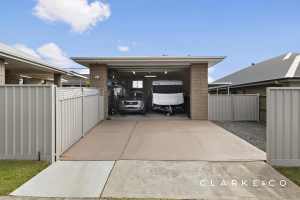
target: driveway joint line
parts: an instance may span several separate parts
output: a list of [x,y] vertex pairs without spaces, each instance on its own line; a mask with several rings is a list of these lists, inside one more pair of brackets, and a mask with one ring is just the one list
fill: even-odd
[[131,131],[130,130],[130,135],[122,151],[118,160],[122,160],[121,159],[123,156],[126,150],[133,135],[138,123],[138,120],[136,120],[134,125]]
[[100,193],[99,200],[102,198],[104,191],[107,185],[113,170],[115,167],[117,160],[115,160],[113,165],[108,175],[104,185],[101,192]]

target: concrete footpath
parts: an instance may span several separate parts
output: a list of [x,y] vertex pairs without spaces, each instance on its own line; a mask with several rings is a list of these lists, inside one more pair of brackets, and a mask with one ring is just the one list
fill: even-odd
[[[224,200],[256,199],[271,200],[298,200],[300,196],[300,188],[280,174],[267,164],[262,161],[250,162],[218,162],[196,161],[144,161],[122,160],[116,162],[113,167],[111,162],[104,161],[92,163],[81,163],[81,161],[71,162],[69,161],[59,162],[63,169],[47,169],[13,192],[17,200],[34,200],[38,197],[51,197],[55,199],[80,199],[84,198],[95,199],[125,198],[144,199],[191,199]],[[68,165],[75,164],[66,168],[64,162],[68,162]]]
[[104,187],[108,177],[115,162],[107,161],[58,161],[47,168],[27,182],[10,194],[13,196],[40,197],[50,197],[83,198],[99,198]]
[[271,200],[300,200],[300,191],[299,187],[280,174],[267,164],[261,161],[255,162],[215,162],[193,161],[120,161],[116,163],[102,194],[101,198],[135,198],[139,199],[146,198],[173,199],[191,199],[224,200],[258,199]]

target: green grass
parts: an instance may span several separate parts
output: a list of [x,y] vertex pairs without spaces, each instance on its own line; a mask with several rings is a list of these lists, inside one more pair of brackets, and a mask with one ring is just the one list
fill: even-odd
[[275,167],[275,169],[288,178],[292,181],[299,186],[300,186],[300,167]]
[[1,161],[0,162],[0,196],[9,194],[11,192],[31,178],[41,171],[49,165],[48,162],[42,161],[13,161],[3,160]]

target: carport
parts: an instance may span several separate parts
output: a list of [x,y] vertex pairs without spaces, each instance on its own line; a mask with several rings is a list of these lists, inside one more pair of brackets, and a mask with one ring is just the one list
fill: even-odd
[[[71,58],[76,62],[90,68],[90,77],[91,85],[100,89],[106,100],[106,116],[108,116],[109,105],[112,101],[109,99],[111,92],[109,88],[114,81],[117,80],[127,86],[128,89],[132,89],[132,81],[143,81],[143,89],[148,99],[151,95],[151,83],[155,80],[179,80],[183,82],[183,89],[185,97],[185,104],[187,113],[191,119],[195,119],[208,120],[208,68],[222,61],[225,57],[217,56],[209,56],[205,57],[199,56],[172,57],[168,56],[161,56],[159,57],[77,57]],[[151,108],[151,97],[150,100],[147,106]]]

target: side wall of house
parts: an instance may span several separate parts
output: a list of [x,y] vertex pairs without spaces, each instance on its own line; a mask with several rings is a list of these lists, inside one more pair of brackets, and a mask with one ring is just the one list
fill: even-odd
[[191,119],[206,120],[208,120],[208,65],[206,64],[193,64],[190,68],[190,111]]
[[108,116],[108,96],[109,98],[108,88],[107,83],[108,85],[108,66],[106,65],[91,65],[90,68],[90,76],[91,86],[99,89],[100,91],[100,95],[103,96],[104,100],[105,110],[104,114],[105,118]]

